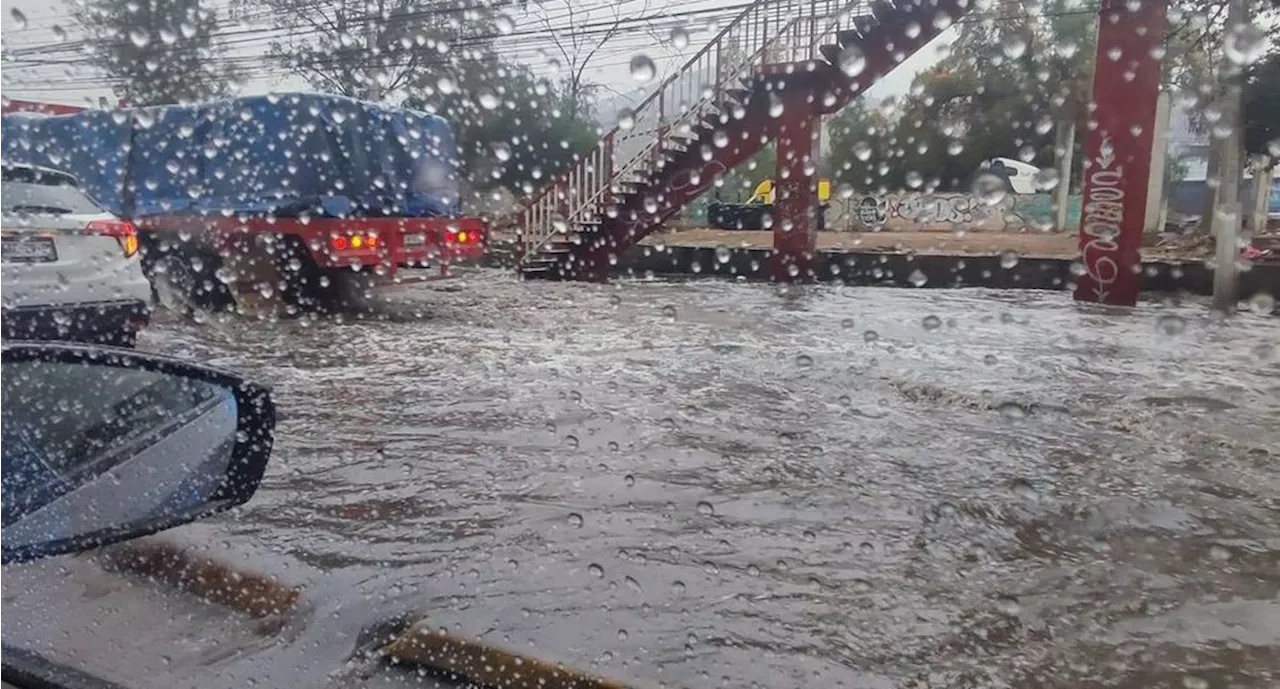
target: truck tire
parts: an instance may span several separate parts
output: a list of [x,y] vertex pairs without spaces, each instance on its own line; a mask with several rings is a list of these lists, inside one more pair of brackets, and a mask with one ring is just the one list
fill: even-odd
[[151,262],[146,274],[152,285],[153,302],[185,317],[197,310],[218,311],[234,308],[234,299],[229,290],[216,275],[222,261],[216,254],[192,248],[182,250],[165,252]]
[[336,313],[342,309],[341,286],[331,273],[338,271],[323,269],[317,265],[299,237],[283,237],[282,249],[275,253],[276,268],[284,283],[282,297],[291,314],[315,313],[329,315]]

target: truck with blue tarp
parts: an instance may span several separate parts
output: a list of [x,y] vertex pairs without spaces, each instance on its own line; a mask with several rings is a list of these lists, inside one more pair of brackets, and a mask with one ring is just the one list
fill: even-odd
[[193,105],[88,110],[55,115],[7,110],[2,119],[3,160],[66,170],[103,207],[138,226],[145,270],[159,292],[176,295],[192,306],[231,306],[239,294],[279,294],[292,311],[331,307],[344,280],[354,274],[393,278],[403,268],[440,268],[432,275],[448,277],[450,264],[482,255],[488,231],[482,219],[459,217],[455,142],[450,124],[439,116],[336,96],[300,93],[239,98]]

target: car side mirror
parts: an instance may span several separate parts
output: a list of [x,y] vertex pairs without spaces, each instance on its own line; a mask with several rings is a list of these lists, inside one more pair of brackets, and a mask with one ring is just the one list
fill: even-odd
[[64,344],[12,343],[0,349],[0,417],[2,468],[0,472],[0,559],[6,564],[88,549],[161,531],[245,503],[258,489],[273,443],[274,407],[268,390],[229,373],[161,356],[120,349]]

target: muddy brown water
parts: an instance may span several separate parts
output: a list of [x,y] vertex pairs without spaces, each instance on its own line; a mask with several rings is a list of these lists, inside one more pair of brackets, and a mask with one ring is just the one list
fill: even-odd
[[260,492],[243,510],[174,532],[177,537],[305,585],[312,608],[276,644],[215,657],[201,672],[279,686],[323,686],[322,655],[343,656],[360,628],[409,610],[435,625],[651,687],[1275,687],[1280,670],[1280,319],[1246,313],[1228,321],[1210,317],[1203,303],[1146,302],[1134,311],[1076,305],[1063,293],[777,286],[723,282],[524,283],[483,271],[458,284],[405,289],[393,319],[355,322],[180,322],[162,316],[140,346],[233,369],[274,386],[280,416],[275,454]]

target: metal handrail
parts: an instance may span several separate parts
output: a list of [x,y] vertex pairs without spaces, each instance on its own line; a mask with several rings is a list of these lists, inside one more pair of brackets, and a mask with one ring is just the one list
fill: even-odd
[[692,127],[695,135],[702,116],[723,99],[727,80],[747,72],[754,65],[801,62],[818,58],[821,41],[839,30],[840,23],[853,14],[856,7],[871,4],[866,0],[758,0],[744,10],[676,72],[667,78],[631,112],[629,126],[617,125],[603,136],[595,148],[577,159],[573,167],[526,202],[520,213],[520,236],[518,241],[522,259],[538,251],[552,236],[599,217],[609,194],[631,173],[653,161],[682,127]]

